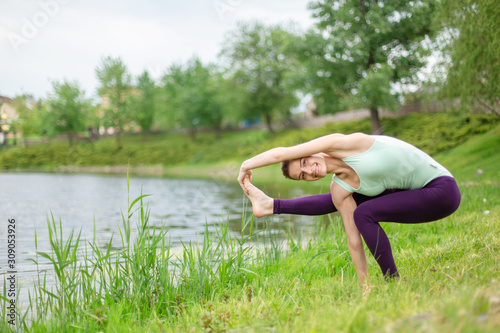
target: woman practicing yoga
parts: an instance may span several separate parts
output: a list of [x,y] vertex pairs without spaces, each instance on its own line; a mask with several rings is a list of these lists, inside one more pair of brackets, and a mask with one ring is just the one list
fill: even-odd
[[[343,219],[345,229],[348,239],[348,248],[356,270],[359,282],[363,284],[368,273],[365,253],[360,234],[386,277],[399,277],[389,241],[379,222],[417,223],[434,221],[445,217],[455,212],[460,203],[460,193],[456,182],[451,173],[425,153],[412,145],[392,137],[355,133],[350,135],[334,134],[324,136],[296,146],[274,148],[245,161],[241,166],[238,180],[243,190],[252,202],[254,213],[257,217],[273,214],[287,213],[306,215],[319,215],[333,212],[338,209]],[[313,181],[320,179],[334,173],[329,193],[289,200],[272,199],[251,184],[252,169],[282,162],[282,173],[289,179]]]

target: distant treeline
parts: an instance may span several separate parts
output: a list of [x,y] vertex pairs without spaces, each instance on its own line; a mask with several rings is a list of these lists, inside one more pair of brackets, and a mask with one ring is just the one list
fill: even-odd
[[[155,166],[154,175],[162,175],[164,167],[183,166],[201,166],[218,165],[222,166],[235,165],[239,168],[239,164],[248,157],[277,146],[289,146],[308,141],[322,135],[333,133],[371,132],[370,120],[365,120],[337,123],[329,123],[319,128],[287,129],[278,131],[272,138],[267,130],[226,131],[221,138],[217,139],[210,133],[200,133],[196,140],[191,140],[185,135],[174,133],[160,133],[152,134],[144,140],[140,135],[127,135],[122,137],[123,143],[122,147],[117,147],[113,137],[94,141],[89,139],[77,141],[71,148],[65,142],[59,140],[27,147],[16,147],[9,149],[0,150],[0,170],[29,169],[57,171],[62,167],[125,166],[135,167],[140,166]],[[397,137],[413,144],[431,154],[447,151],[466,141],[477,134],[487,132],[497,125],[500,119],[492,114],[438,113],[425,113],[393,118],[384,118],[384,133]],[[209,177],[218,178],[215,174],[208,172]],[[231,181],[236,178],[231,173]],[[215,170],[224,170],[224,166]],[[184,176],[190,174],[184,170]]]
[[[464,110],[470,112],[477,108],[498,114],[500,99],[500,66],[500,8],[496,0],[432,0],[410,1],[389,0],[381,2],[350,0],[342,1],[323,0],[310,2],[309,9],[316,22],[315,26],[303,32],[294,25],[265,25],[259,22],[243,22],[227,35],[222,44],[218,63],[204,64],[196,55],[184,63],[176,63],[166,68],[161,78],[155,78],[146,70],[138,76],[132,76],[122,58],[103,57],[94,70],[99,83],[97,100],[90,99],[80,87],[78,80],[53,81],[53,90],[46,97],[36,100],[29,95],[17,96],[11,101],[18,117],[2,120],[2,131],[13,134],[22,133],[23,138],[67,135],[71,146],[76,135],[96,136],[104,129],[111,130],[116,136],[118,147],[122,144],[120,137],[124,131],[142,131],[145,135],[152,130],[179,128],[188,131],[194,140],[198,129],[212,129],[218,138],[222,128],[239,125],[242,121],[262,121],[272,136],[275,122],[285,122],[304,95],[310,95],[318,115],[356,108],[370,109],[372,132],[379,133],[384,129],[378,116],[381,108],[396,110],[402,102],[423,98],[421,94],[436,94],[438,98],[460,98]],[[422,71],[431,56],[439,62],[430,75],[423,77]]]

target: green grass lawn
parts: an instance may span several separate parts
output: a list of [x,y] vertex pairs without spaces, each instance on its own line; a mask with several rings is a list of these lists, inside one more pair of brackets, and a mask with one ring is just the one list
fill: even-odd
[[[371,291],[364,291],[359,286],[347,249],[347,242],[338,217],[331,216],[331,223],[318,223],[314,238],[294,236],[286,243],[277,242],[271,233],[231,238],[223,224],[217,236],[207,237],[202,245],[186,244],[184,251],[173,253],[161,232],[152,235],[147,225],[147,213],[138,211],[138,226],[141,231],[135,240],[127,241],[129,226],[126,215],[121,233],[125,249],[122,253],[109,252],[92,243],[85,244],[75,238],[53,239],[53,253],[44,254],[53,261],[57,272],[58,290],[47,291],[41,282],[29,310],[35,313],[31,322],[27,322],[26,330],[37,332],[438,332],[500,332],[500,125],[485,134],[475,136],[449,152],[434,156],[456,176],[462,193],[462,204],[455,214],[437,222],[415,225],[383,224],[391,240],[394,254],[402,279],[387,283],[380,275],[378,266],[368,252]],[[75,260],[76,250],[85,251],[86,260],[84,266]],[[242,217],[242,223],[250,235],[251,217]],[[259,237],[267,246],[257,246],[253,241]],[[4,332],[12,327],[4,322],[0,328]],[[280,223],[275,219],[264,219],[269,223]]]
[[[346,241],[342,230],[334,223],[314,240],[288,251],[282,250],[270,259],[264,254],[247,267],[255,273],[243,284],[228,284],[226,289],[216,293],[204,302],[194,302],[181,317],[180,322],[164,322],[150,323],[150,328],[160,330],[261,332],[266,330],[284,332],[498,332],[500,327],[500,179],[500,126],[485,135],[477,136],[450,152],[435,157],[449,167],[460,183],[463,199],[461,206],[454,215],[437,222],[412,226],[386,223],[384,227],[391,239],[395,257],[402,276],[401,281],[387,283],[380,276],[376,262],[369,256],[372,291],[366,294],[357,284],[354,270],[347,253]],[[478,169],[484,170],[479,176]]]

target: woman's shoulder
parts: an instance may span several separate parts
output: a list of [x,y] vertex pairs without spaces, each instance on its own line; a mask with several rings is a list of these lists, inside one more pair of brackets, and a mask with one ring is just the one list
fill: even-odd
[[364,140],[372,138],[372,135],[369,135],[365,133],[361,132],[353,132],[355,133],[346,134],[345,136],[353,139],[354,140]]
[[358,151],[359,150],[364,150],[368,149],[372,146],[375,141],[375,139],[373,136],[365,134],[366,133],[357,132],[355,133],[349,134],[345,136],[346,149]]
[[356,132],[347,134],[339,133],[335,133],[325,136],[326,137],[330,138],[343,143],[348,144],[355,144],[357,143],[370,141],[370,142],[374,140],[371,135],[368,135],[364,133],[360,132]]
[[337,133],[329,136],[332,140],[332,144],[328,150],[323,152],[328,154],[333,157],[340,158],[348,157],[349,156],[360,153],[370,148],[374,144],[375,139],[369,135],[359,132],[348,134],[341,134]]

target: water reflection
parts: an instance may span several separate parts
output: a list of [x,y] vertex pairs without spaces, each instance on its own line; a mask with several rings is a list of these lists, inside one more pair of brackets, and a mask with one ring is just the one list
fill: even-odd
[[[202,241],[206,224],[211,234],[222,223],[229,221],[229,229],[236,235],[241,233],[245,198],[237,182],[226,183],[206,180],[190,180],[147,178],[131,178],[128,191],[126,177],[73,174],[47,174],[5,173],[0,175],[0,218],[4,227],[0,227],[0,258],[1,272],[4,274],[7,261],[6,249],[7,229],[6,225],[7,219],[15,218],[17,222],[16,239],[17,267],[18,271],[28,271],[33,269],[32,264],[26,259],[35,257],[35,229],[38,241],[38,251],[49,251],[47,220],[53,215],[56,220],[61,223],[64,234],[68,235],[70,231],[80,232],[83,239],[93,240],[94,231],[105,247],[114,234],[112,246],[117,248],[121,246],[118,227],[122,225],[122,213],[127,216],[127,202],[131,202],[141,194],[152,194],[144,199],[150,212],[150,227],[168,227],[170,240],[174,246],[191,241]],[[284,216],[280,216],[270,219],[258,219],[253,226],[254,231],[261,229],[274,230],[281,232],[289,229],[300,230],[309,225],[315,218]],[[301,190],[290,190],[271,187],[265,190],[273,196],[294,197],[306,194]],[[246,215],[251,216],[251,207],[247,202]],[[132,219],[132,224],[136,223],[136,214]]]
[[[50,262],[36,255],[37,251],[50,252],[50,246],[47,222],[54,217],[58,228],[60,223],[65,241],[72,230],[77,234],[81,232],[81,239],[90,241],[97,239],[102,248],[120,249],[123,245],[118,227],[122,228],[122,216],[128,216],[128,203],[142,194],[152,194],[143,199],[150,213],[149,220],[149,227],[152,232],[155,228],[168,227],[168,241],[174,248],[190,242],[202,242],[205,230],[214,235],[220,225],[227,221],[229,229],[236,237],[242,235],[242,225],[246,222],[241,216],[251,217],[251,206],[236,182],[225,183],[217,181],[146,178],[131,178],[129,189],[126,177],[96,175],[70,174],[3,173],[0,178],[0,277],[5,277],[10,270],[7,264],[7,219],[16,219],[16,267],[20,292],[19,307],[28,302],[28,292],[39,277],[37,270],[51,270]],[[319,218],[284,215],[261,219],[255,219],[252,225],[252,232],[266,231],[260,235],[273,235],[284,238],[290,233],[296,235],[308,229]],[[272,197],[292,198],[308,194],[303,190],[295,188],[289,189],[271,185],[262,189]],[[133,234],[137,221],[138,211],[131,220]],[[39,263],[38,267],[29,259],[37,259]],[[0,294],[3,294],[3,284],[0,280]],[[251,229],[247,227],[243,234],[248,235]],[[38,242],[35,249],[35,234]],[[53,281],[48,279],[47,283],[51,285]],[[312,188],[313,193],[319,190]]]

